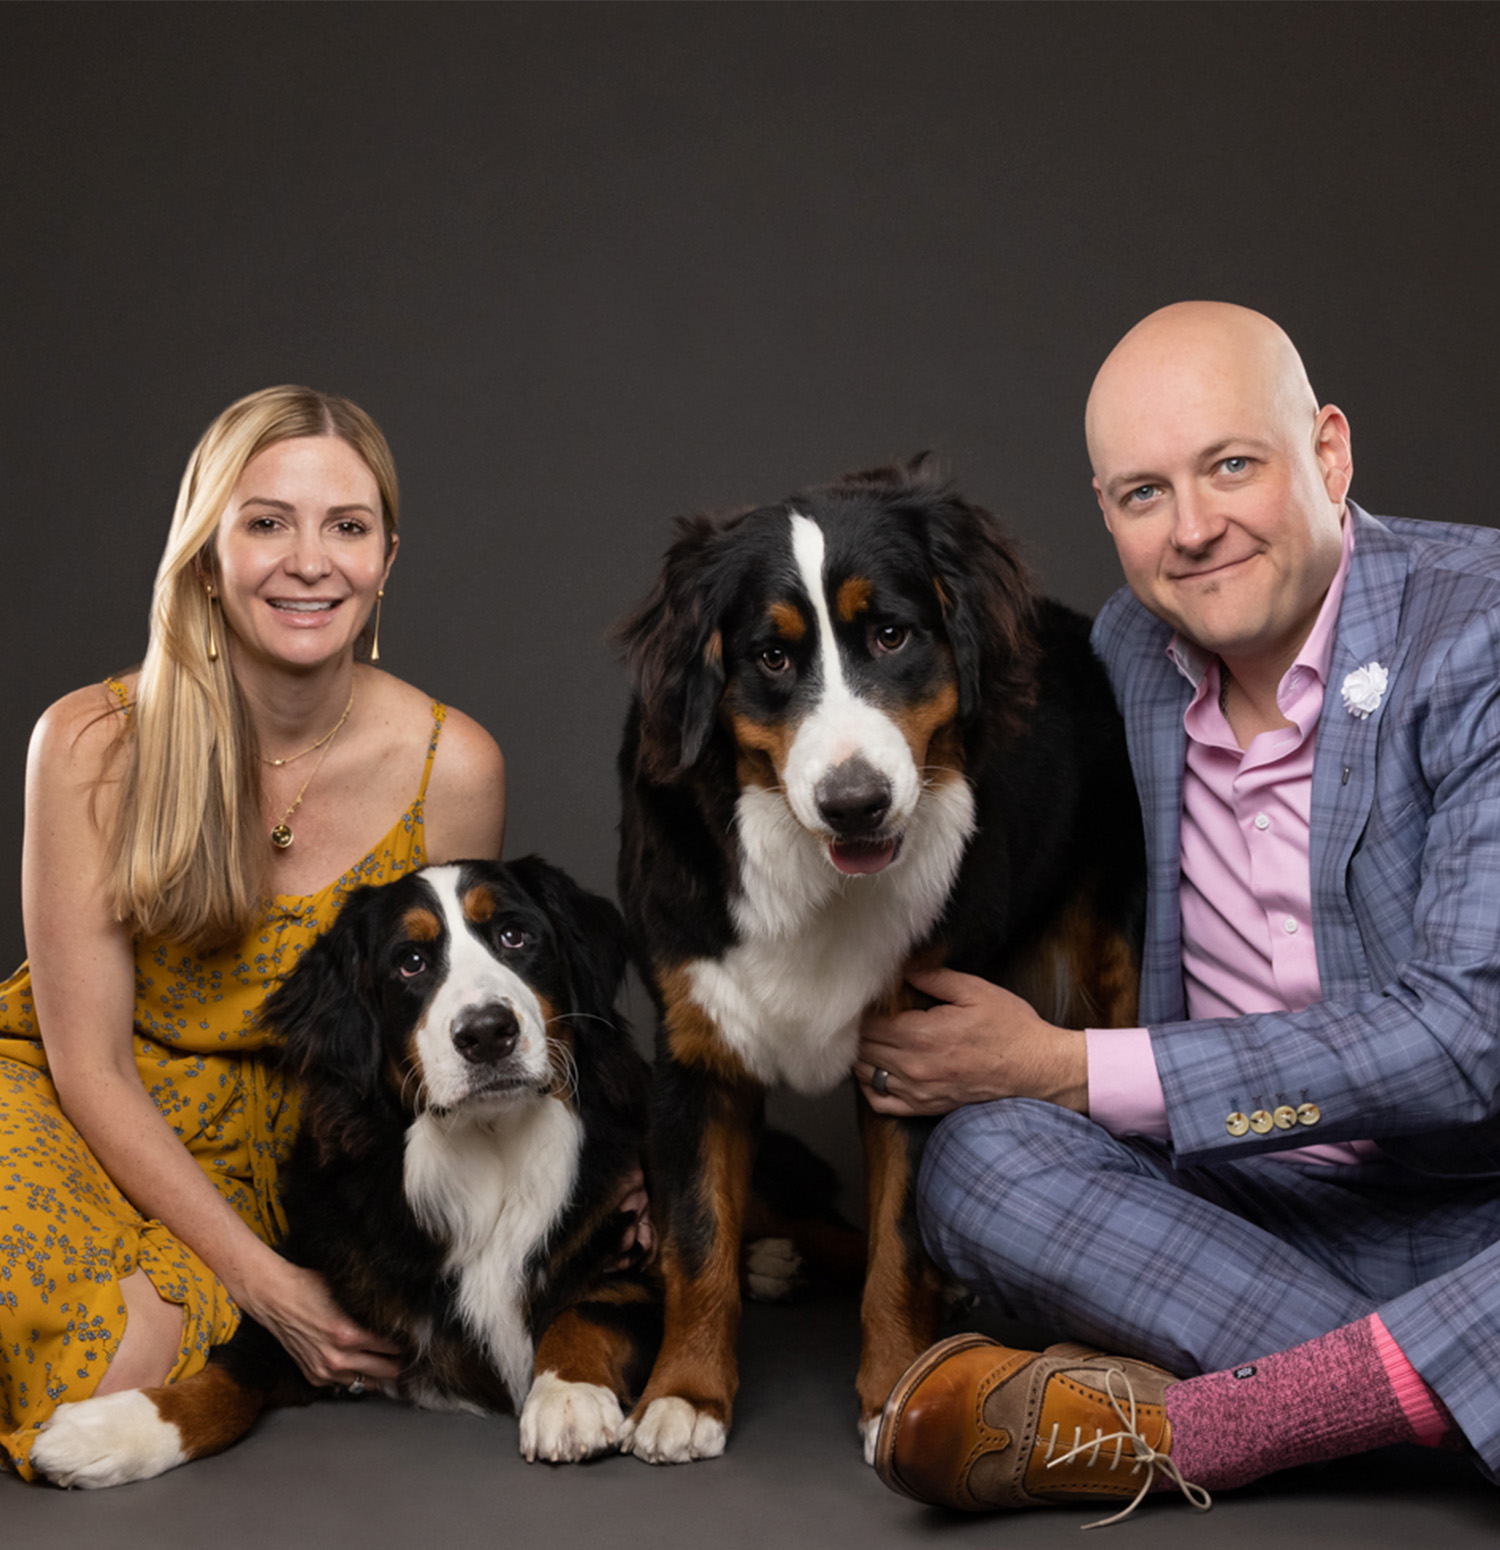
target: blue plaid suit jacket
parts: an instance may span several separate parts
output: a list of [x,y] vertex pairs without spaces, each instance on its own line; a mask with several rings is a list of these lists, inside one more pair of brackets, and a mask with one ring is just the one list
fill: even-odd
[[[1324,1000],[1297,1013],[1257,1014],[1230,1020],[1185,1021],[1179,891],[1185,711],[1194,691],[1165,650],[1172,631],[1123,590],[1100,613],[1093,635],[1124,716],[1146,829],[1149,895],[1140,1017],[1150,1029],[1178,1164],[1212,1163],[1314,1142],[1369,1138],[1410,1166],[1445,1174],[1500,1173],[1500,532],[1445,524],[1375,519],[1351,504],[1355,542],[1317,735],[1311,804],[1311,886],[1317,956]],[[1322,1110],[1318,1126],[1233,1138],[1226,1129],[1227,1114],[1309,1101]],[[1375,660],[1391,675],[1381,705],[1364,721],[1348,713],[1339,691],[1347,673]]]

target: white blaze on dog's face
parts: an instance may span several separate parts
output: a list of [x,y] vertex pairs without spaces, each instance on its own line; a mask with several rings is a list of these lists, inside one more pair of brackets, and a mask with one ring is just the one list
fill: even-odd
[[[475,930],[490,921],[496,901],[482,886],[460,892],[460,868],[440,865],[423,873],[433,908],[411,907],[404,923],[412,946],[410,961],[399,968],[404,977],[442,975],[411,1033],[410,1048],[420,1071],[427,1107],[439,1114],[474,1102],[501,1108],[551,1087],[552,1077],[546,1037],[546,1014],[534,990],[490,951]],[[499,944],[506,946],[503,928]]]

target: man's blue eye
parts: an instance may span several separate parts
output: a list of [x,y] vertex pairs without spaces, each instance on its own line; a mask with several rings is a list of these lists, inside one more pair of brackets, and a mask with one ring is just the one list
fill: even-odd
[[1244,471],[1248,466],[1248,458],[1241,456],[1233,456],[1223,460],[1222,466],[1226,472],[1235,473]]

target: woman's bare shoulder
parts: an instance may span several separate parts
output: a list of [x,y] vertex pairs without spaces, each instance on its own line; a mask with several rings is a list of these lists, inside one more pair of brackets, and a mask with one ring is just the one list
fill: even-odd
[[[497,740],[477,721],[460,710],[447,708],[427,790],[424,813],[429,855],[433,860],[499,855],[503,838],[505,805],[505,765]],[[411,727],[431,727],[433,698],[410,685],[382,674],[386,681],[378,690],[397,719]]]
[[70,771],[86,777],[99,772],[116,747],[126,724],[126,706],[133,694],[133,676],[115,681],[125,687],[125,701],[105,682],[90,684],[66,694],[47,708],[37,722],[31,738],[30,759],[33,769],[59,772]]

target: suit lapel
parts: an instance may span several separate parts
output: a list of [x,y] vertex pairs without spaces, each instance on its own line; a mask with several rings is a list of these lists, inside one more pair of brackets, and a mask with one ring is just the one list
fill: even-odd
[[1380,723],[1393,697],[1389,687],[1377,708],[1364,719],[1350,712],[1343,699],[1343,684],[1350,673],[1376,662],[1386,668],[1392,688],[1404,664],[1405,647],[1400,640],[1400,620],[1409,567],[1409,548],[1386,527],[1351,503],[1350,516],[1356,525],[1354,549],[1339,616],[1317,736],[1310,809],[1312,901],[1321,987],[1325,998],[1345,995],[1369,988],[1369,970],[1344,882],[1349,863],[1370,815],[1375,789],[1375,762]]

